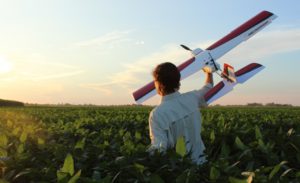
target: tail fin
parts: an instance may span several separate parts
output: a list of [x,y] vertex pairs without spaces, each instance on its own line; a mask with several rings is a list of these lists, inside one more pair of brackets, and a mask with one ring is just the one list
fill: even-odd
[[230,82],[235,83],[237,81],[236,78],[235,74],[234,69],[231,65],[224,63],[224,68],[222,73],[222,77],[223,77],[230,81]]
[[[234,82],[228,81],[228,78],[226,78],[221,81],[210,90],[206,93],[204,97],[207,103],[208,104],[209,104],[222,97],[226,94],[233,90],[233,89],[238,83],[241,84],[243,83],[252,77],[260,71],[265,68],[265,67],[257,63],[252,63],[235,72],[234,73],[234,77],[235,75],[236,82]],[[227,67],[228,75],[230,75],[230,67]],[[226,68],[224,65],[224,70],[225,72]],[[232,71],[233,73],[233,69],[232,67]]]

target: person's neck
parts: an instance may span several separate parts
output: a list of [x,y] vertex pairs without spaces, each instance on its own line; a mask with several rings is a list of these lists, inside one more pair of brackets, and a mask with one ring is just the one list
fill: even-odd
[[166,93],[161,95],[162,97],[168,95],[172,94],[178,91],[179,90],[174,90],[176,91]]

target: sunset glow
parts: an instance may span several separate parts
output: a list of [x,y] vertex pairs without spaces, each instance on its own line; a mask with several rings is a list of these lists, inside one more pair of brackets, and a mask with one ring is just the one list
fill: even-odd
[[[132,92],[136,90],[152,80],[151,71],[157,64],[168,61],[178,65],[190,58],[190,53],[178,46],[183,43],[193,49],[198,48],[206,48],[255,15],[264,10],[272,12],[279,17],[269,26],[250,39],[244,42],[216,61],[221,65],[228,63],[237,70],[253,62],[262,63],[266,68],[246,83],[235,88],[232,92],[212,104],[246,104],[252,102],[270,103],[268,102],[288,103],[300,106],[300,89],[298,68],[300,68],[300,2],[294,0],[286,2],[271,2],[257,0],[241,2],[230,0],[225,2],[213,1],[194,1],[190,2],[156,1],[147,2],[137,1],[129,1],[107,2],[101,1],[85,2],[77,0],[56,1],[48,0],[41,2],[33,0],[27,1],[3,1],[0,7],[0,99],[13,99],[31,103],[51,103],[92,104],[105,105],[134,104]],[[204,81],[204,75],[201,71],[182,82],[180,92],[185,92],[201,88]],[[153,105],[159,102],[159,97],[155,97],[145,103]],[[215,84],[222,79],[215,75]]]
[[0,56],[0,74],[5,73],[7,73],[11,71],[12,69],[12,64],[3,57]]

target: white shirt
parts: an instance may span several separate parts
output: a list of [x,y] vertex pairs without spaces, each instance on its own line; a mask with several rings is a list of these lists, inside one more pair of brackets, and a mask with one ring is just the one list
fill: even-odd
[[178,138],[183,136],[185,140],[186,148],[187,152],[191,152],[191,158],[195,163],[200,164],[206,161],[203,152],[205,149],[203,142],[200,135],[201,123],[201,117],[199,107],[203,107],[208,106],[203,96],[212,88],[212,84],[207,84],[200,89],[201,90],[196,90],[182,94],[178,92],[173,93],[162,97],[161,103],[151,111],[149,118],[149,129],[150,131],[151,145],[148,151],[152,151],[153,149],[157,149],[162,152],[166,151],[166,149],[175,147]]

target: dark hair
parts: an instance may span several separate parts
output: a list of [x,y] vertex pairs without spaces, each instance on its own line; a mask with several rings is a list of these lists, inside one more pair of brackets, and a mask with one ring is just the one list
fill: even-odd
[[176,89],[179,89],[180,85],[180,78],[181,76],[179,71],[175,65],[169,62],[165,62],[156,66],[152,73],[154,80],[158,81],[160,87],[159,89],[161,93],[165,95],[176,91]]

